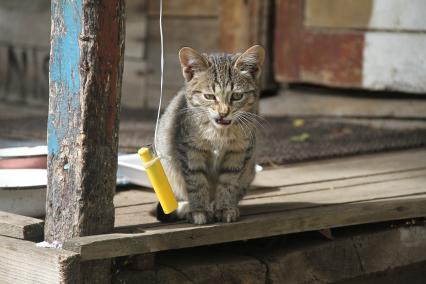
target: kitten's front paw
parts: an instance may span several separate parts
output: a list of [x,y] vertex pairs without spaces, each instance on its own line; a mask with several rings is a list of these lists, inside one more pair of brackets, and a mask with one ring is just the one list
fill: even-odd
[[234,208],[224,209],[218,210],[215,212],[215,216],[218,221],[229,223],[237,221],[240,215],[239,209],[236,207]]
[[209,223],[211,218],[209,218],[209,216],[207,212],[205,211],[194,211],[188,213],[187,218],[189,222],[198,225],[200,225]]

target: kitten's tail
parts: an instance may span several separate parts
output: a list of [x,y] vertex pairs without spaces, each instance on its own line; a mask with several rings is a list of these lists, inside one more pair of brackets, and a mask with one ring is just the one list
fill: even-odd
[[188,201],[179,201],[177,210],[169,214],[165,214],[162,207],[160,203],[157,203],[157,205],[156,210],[151,212],[151,214],[157,218],[160,222],[167,223],[176,222],[185,219],[187,214],[189,211],[189,206]]

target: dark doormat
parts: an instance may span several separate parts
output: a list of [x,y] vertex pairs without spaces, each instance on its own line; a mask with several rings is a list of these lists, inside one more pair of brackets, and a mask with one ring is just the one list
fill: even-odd
[[[302,120],[286,117],[265,117],[266,122],[262,122],[263,127],[259,129],[258,163],[265,166],[270,166],[296,162],[376,152],[421,147],[426,147],[426,129],[414,129],[410,130],[382,128],[378,128],[356,124],[339,122],[339,118],[332,120],[323,120],[311,118]],[[146,143],[152,143],[156,116],[152,113],[139,113],[131,111],[123,113],[123,119],[120,128],[120,146],[124,149],[133,151]]]
[[[312,118],[301,120],[297,120],[287,117],[267,117],[260,131],[260,135],[258,151],[258,163],[268,166],[304,161],[336,157],[359,154],[420,147],[426,147],[426,129],[405,130],[401,129],[377,128],[356,124],[339,122],[339,119],[325,121]],[[123,110],[120,128],[120,151],[133,152],[146,143],[152,143],[155,124],[155,111],[145,111]],[[17,119],[5,119],[0,117],[0,137],[26,139],[46,139],[46,131],[47,117],[28,117]]]
[[344,156],[410,148],[422,147],[426,147],[426,129],[415,129],[411,130],[378,128],[356,124],[339,122],[339,118],[334,121],[324,121],[313,119],[305,119],[303,126],[295,127],[295,120],[290,118],[275,118],[267,118],[270,124],[263,132],[258,154],[258,162],[263,165],[278,165],[286,163]]

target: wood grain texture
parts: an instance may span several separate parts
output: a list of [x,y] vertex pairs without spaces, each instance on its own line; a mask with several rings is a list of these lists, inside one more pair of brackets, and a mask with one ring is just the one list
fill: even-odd
[[272,46],[273,30],[272,26],[273,1],[267,0],[255,0],[251,1],[235,0],[218,0],[219,12],[218,20],[219,24],[219,40],[218,44],[221,52],[234,53],[243,52],[250,47],[256,44],[262,45],[266,51],[266,57],[263,65],[261,82],[263,90],[270,90],[276,88],[275,82],[273,78],[272,62],[273,56]]
[[324,196],[328,191],[339,190],[345,190],[352,187],[374,185],[386,182],[394,182],[402,180],[407,180],[409,181],[418,177],[422,177],[426,176],[426,168],[415,170],[406,170],[399,172],[395,172],[376,174],[365,176],[346,177],[341,179],[328,180],[324,181],[316,181],[311,183],[291,184],[280,187],[273,188],[267,187],[253,188],[244,199],[247,200],[277,196],[291,195],[308,193],[319,192],[324,192]]
[[328,91],[324,93],[320,93],[314,90],[281,90],[277,96],[265,98],[260,101],[260,114],[266,116],[284,116],[282,115],[297,117],[303,116],[307,117],[311,116],[328,117],[333,120],[335,117],[351,119],[355,122],[363,121],[361,119],[371,120],[371,124],[382,125],[383,128],[390,124],[391,128],[395,128],[391,123],[397,120],[392,119],[394,118],[398,119],[399,123],[409,125],[414,123],[420,127],[426,127],[426,124],[420,120],[418,122],[412,121],[418,118],[426,118],[426,100],[419,98],[412,98],[391,100],[387,97],[355,96],[349,96],[343,91],[337,93],[333,91]]
[[275,196],[265,196],[241,201],[241,208],[242,214],[257,214],[271,212],[275,212],[299,209],[307,209],[313,207],[347,203],[368,201],[387,198],[390,199],[394,198],[426,194],[426,174],[424,172],[419,175],[397,179],[392,179],[381,181],[371,182],[373,183],[362,182],[359,184],[337,188],[332,187],[328,188],[319,188],[318,190],[289,194],[285,193],[285,188],[281,191],[277,191]]
[[418,169],[422,169],[426,167],[426,150],[421,149],[417,150],[399,151],[394,152],[368,155],[363,155],[338,159],[309,162],[301,164],[291,164],[274,170],[261,172],[256,175],[253,185],[261,187],[276,187],[300,184],[304,184],[321,181],[343,179],[357,177],[362,177],[386,173]]
[[[277,188],[254,188],[244,199],[240,204],[241,213],[243,216],[274,212],[278,212],[315,207],[319,205],[324,205],[341,204],[351,202],[358,202],[384,198],[388,198],[404,196],[411,196],[426,193],[426,169],[421,169],[359,177],[348,178],[319,182],[301,184],[289,185]],[[133,205],[126,203],[128,205],[116,208],[116,230],[120,231],[120,227],[123,229],[128,226],[138,226],[141,230],[155,226],[168,226],[158,222],[155,217],[151,216],[150,211],[155,208],[156,200],[147,202],[155,198],[154,194],[147,192],[137,197],[132,191],[128,193],[123,192],[123,196],[135,197]],[[140,203],[135,200],[139,199],[148,201],[145,203]]]
[[71,237],[108,232],[113,228],[114,216],[113,197],[115,189],[117,159],[118,125],[124,45],[124,0],[110,0],[101,4],[95,1],[69,1],[57,0],[52,3],[52,45],[50,75],[50,93],[48,135],[48,188],[45,236],[48,241],[61,241]]
[[80,263],[78,254],[60,249],[55,249],[39,248],[35,246],[35,243],[27,241],[14,239],[0,236],[0,283],[18,283],[22,284],[31,283],[80,283],[79,274]]
[[44,221],[39,219],[14,214],[0,211],[0,235],[20,239],[34,241],[41,241],[43,238]]
[[220,7],[219,20],[220,35],[219,44],[221,50],[229,53],[242,52],[253,44],[262,44],[262,21],[267,20],[262,17],[264,7],[263,3],[269,1],[261,1],[257,0],[253,1],[233,0],[220,0],[218,6]]
[[[275,180],[281,187],[266,187],[254,190],[241,204],[242,219],[238,222],[229,224],[217,223],[204,226],[197,226],[181,223],[172,225],[153,222],[148,213],[154,203],[149,198],[145,203],[132,205],[122,195],[121,200],[122,206],[117,208],[118,220],[122,221],[122,227],[116,222],[116,234],[109,234],[77,238],[68,241],[64,244],[66,248],[82,254],[82,258],[87,260],[131,254],[151,252],[255,238],[306,231],[310,231],[344,226],[426,216],[426,168],[425,149],[338,159],[314,163],[293,165],[291,173],[285,171],[289,169],[272,169],[269,174],[263,176],[263,180]],[[132,227],[127,227],[133,221],[137,224],[137,217],[142,224]],[[298,179],[286,179],[296,175]],[[130,196],[136,196],[134,191]],[[147,192],[138,194],[143,196]]]
[[[46,213],[45,238],[50,242],[57,241],[61,242],[72,237],[111,232],[114,224],[114,213],[113,198],[115,190],[117,164],[118,130],[125,37],[124,19],[125,9],[124,0],[108,0],[100,2],[93,0],[54,0],[52,4],[52,21],[48,131],[48,185]],[[81,283],[106,283],[111,281],[111,260],[102,260],[88,263],[81,267]]]
[[202,226],[193,226],[185,224],[156,227],[145,229],[144,233],[128,234],[107,234],[94,236],[80,237],[69,240],[64,243],[64,248],[81,254],[82,260],[89,260],[174,249],[257,238],[305,231],[318,230],[327,228],[416,217],[426,215],[426,194],[413,197],[404,197],[326,206],[321,206],[277,213],[262,214],[243,217],[239,222],[226,224],[218,223]]

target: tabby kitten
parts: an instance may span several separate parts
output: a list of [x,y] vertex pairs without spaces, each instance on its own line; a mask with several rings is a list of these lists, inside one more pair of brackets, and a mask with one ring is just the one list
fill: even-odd
[[[256,44],[242,54],[201,54],[189,47],[182,48],[179,52],[179,57],[185,82],[185,86],[170,103],[160,121],[156,143],[158,152],[165,157],[162,162],[174,192],[180,203],[174,217],[183,218],[194,224],[204,224],[212,221],[233,222],[239,218],[238,202],[242,199],[255,176],[256,125],[258,121],[259,79],[264,58],[264,49]],[[162,215],[160,206],[157,210],[157,217],[164,222],[172,216]]]

